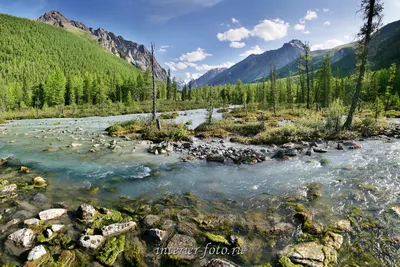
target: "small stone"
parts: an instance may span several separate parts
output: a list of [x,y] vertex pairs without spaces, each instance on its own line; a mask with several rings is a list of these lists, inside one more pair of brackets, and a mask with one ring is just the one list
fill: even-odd
[[74,143],[73,143],[68,146],[72,148],[83,146],[81,145],[83,144]]
[[185,251],[181,249],[184,248],[188,251],[192,250],[192,251],[196,250],[197,246],[197,244],[196,240],[192,237],[184,235],[176,234],[175,234],[168,243],[167,248],[168,251],[176,251],[180,252],[176,254],[173,256],[175,257],[179,260],[193,260],[197,257],[196,256],[195,254],[185,253]]
[[39,218],[42,220],[50,220],[58,218],[62,216],[62,215],[67,213],[67,210],[65,209],[50,209],[43,211],[39,213]]
[[39,193],[35,195],[31,198],[31,201],[36,202],[43,203],[47,203],[48,201],[47,197],[44,195],[40,193]]
[[11,185],[6,185],[2,188],[0,189],[0,193],[2,194],[6,194],[11,193],[17,190],[17,188],[18,188],[16,184],[9,184]]
[[25,229],[21,229],[13,233],[8,236],[8,239],[13,241],[16,243],[22,244],[23,247],[32,247],[35,238],[35,234],[31,229],[23,228]]
[[149,231],[149,235],[154,238],[155,238],[159,241],[161,241],[167,236],[167,232],[159,229],[150,229]]
[[44,179],[41,177],[35,177],[33,180],[33,185],[36,187],[43,187],[47,186],[45,179]]
[[341,220],[336,223],[336,228],[343,231],[352,231],[352,229],[350,221],[346,220]]
[[29,173],[29,168],[25,167],[26,166],[21,166],[20,168],[20,172]]
[[143,221],[144,225],[148,228],[153,228],[154,225],[160,221],[160,217],[156,215],[147,215],[144,219]]
[[27,226],[33,226],[31,225],[38,226],[40,224],[40,220],[36,218],[32,218],[30,219],[24,220],[24,224]]
[[54,232],[58,232],[62,230],[65,226],[61,224],[54,224],[51,226],[51,230]]
[[98,249],[103,243],[105,239],[102,235],[85,235],[81,237],[79,241],[79,245],[85,248],[94,249]]
[[50,238],[53,234],[53,231],[50,229],[46,229],[44,233],[44,235],[46,238]]
[[113,224],[106,226],[102,227],[101,229],[103,236],[107,237],[111,235],[118,234],[125,232],[135,227],[136,227],[136,223],[132,221],[124,223],[119,223]]
[[236,267],[235,265],[225,260],[221,259],[214,259],[210,261],[204,266],[207,267]]
[[91,221],[93,221],[93,217],[96,215],[96,211],[94,207],[92,205],[86,204],[81,204],[78,209],[77,211],[77,215],[78,219],[90,222]]
[[40,258],[45,255],[47,253],[43,245],[40,245],[35,247],[29,252],[27,260],[30,261],[34,261]]

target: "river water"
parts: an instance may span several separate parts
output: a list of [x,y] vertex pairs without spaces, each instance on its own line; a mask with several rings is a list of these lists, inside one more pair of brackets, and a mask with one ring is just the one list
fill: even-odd
[[[394,215],[389,212],[391,207],[400,203],[400,141],[384,139],[368,140],[360,142],[364,149],[357,150],[335,151],[324,154],[316,154],[310,157],[299,157],[285,161],[270,161],[254,165],[224,165],[197,160],[185,163],[178,159],[184,155],[173,153],[169,156],[161,155],[155,156],[147,153],[148,145],[142,145],[135,141],[124,141],[108,136],[104,130],[114,123],[148,115],[141,114],[110,117],[95,117],[76,119],[48,119],[11,121],[7,124],[0,126],[0,158],[13,156],[15,160],[41,173],[50,182],[49,190],[60,188],[70,188],[70,198],[78,197],[81,193],[79,189],[94,186],[99,187],[98,199],[116,200],[121,196],[136,197],[143,196],[152,199],[178,194],[190,191],[202,198],[212,200],[224,198],[251,203],[252,199],[262,195],[282,195],[301,194],[304,183],[316,182],[322,185],[322,201],[327,205],[332,217],[342,218],[344,213],[354,204],[372,216]],[[182,122],[192,121],[194,128],[205,120],[206,110],[193,110],[181,113],[175,121]],[[113,142],[114,138],[123,149],[114,152],[103,146],[94,145]],[[387,224],[386,236],[400,235],[400,227]],[[364,185],[377,187],[373,190],[363,190]],[[328,163],[321,166],[320,159],[327,159]],[[72,148],[67,146],[74,143],[82,145]],[[88,152],[92,148],[97,149],[96,153]],[[220,118],[221,114],[215,114],[215,118]],[[107,189],[113,187],[112,193]],[[136,151],[132,152],[134,146]]]

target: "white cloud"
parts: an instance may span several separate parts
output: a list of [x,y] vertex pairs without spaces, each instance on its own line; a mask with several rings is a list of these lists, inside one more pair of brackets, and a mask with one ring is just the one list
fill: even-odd
[[162,45],[164,46],[161,46],[159,50],[158,51],[158,52],[163,53],[165,53],[170,46],[166,45]]
[[210,56],[212,56],[212,54],[205,53],[204,50],[205,49],[199,48],[196,49],[198,50],[184,54],[183,53],[179,59],[182,61],[194,62],[201,61]]
[[234,18],[232,18],[232,22],[233,24],[237,23],[241,22],[240,21]]
[[266,41],[270,41],[280,39],[286,36],[289,26],[289,24],[284,22],[285,21],[278,19],[274,19],[276,20],[265,20],[260,22],[260,24],[256,25],[251,33],[252,36],[255,36],[263,39]]
[[235,29],[231,29],[223,33],[219,33],[217,34],[217,38],[221,41],[231,41],[229,42],[241,41],[241,40],[249,37],[251,33],[249,30],[243,27]]
[[305,29],[305,25],[303,24],[297,24],[294,26],[294,30],[299,31],[304,31]]
[[329,40],[321,44],[312,45],[311,48],[312,51],[317,50],[322,50],[334,48],[336,47],[344,44],[344,42],[340,40],[334,39],[330,40]]
[[325,21],[324,24],[326,26],[330,26],[331,22],[330,24],[330,21]]
[[200,73],[193,73],[188,72],[180,74],[179,74],[175,76],[176,80],[179,81],[183,82],[184,84],[188,84],[191,80],[195,80],[202,76],[202,74]]
[[311,34],[311,32],[307,30],[308,31],[303,31],[303,33],[309,35],[307,34]]
[[243,42],[232,42],[230,45],[230,47],[235,48],[243,48],[246,44]]
[[306,20],[312,20],[318,18],[317,13],[315,11],[309,10],[308,9],[306,16],[303,18]]
[[242,54],[239,55],[243,58],[245,58],[253,54],[261,54],[265,52],[257,45],[253,47],[249,50],[248,50]]
[[270,41],[280,39],[286,36],[289,27],[289,23],[285,23],[284,21],[279,19],[273,20],[263,20],[251,30],[244,27],[237,28],[235,29],[231,29],[223,33],[218,33],[217,38],[221,41],[238,42],[251,36],[256,37],[262,38],[266,41]]
[[331,10],[328,8],[324,8],[323,11],[325,12],[329,12]]
[[300,21],[301,24],[305,24],[306,22],[304,18],[301,18]]
[[344,35],[344,39],[347,40],[351,39],[350,38],[350,36],[348,35]]
[[232,67],[235,63],[231,62],[225,62],[225,63],[218,65],[200,64],[202,65],[193,64],[191,67],[195,68],[198,71],[208,71],[217,68],[228,68]]
[[175,63],[173,62],[166,62],[165,64],[173,71],[186,69],[189,66],[186,63],[182,62]]

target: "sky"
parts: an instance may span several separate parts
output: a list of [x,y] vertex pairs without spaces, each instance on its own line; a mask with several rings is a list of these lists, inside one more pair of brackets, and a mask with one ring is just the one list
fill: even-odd
[[[157,51],[156,58],[163,68],[172,70],[172,75],[187,82],[191,79],[196,79],[209,70],[218,67],[229,67],[252,54],[260,54],[267,50],[278,49],[285,43],[295,39],[309,42],[313,49],[327,49],[353,41],[362,23],[361,14],[356,12],[360,9],[361,0],[219,0],[54,0],[0,0],[0,12],[26,18],[36,19],[47,11],[58,10],[68,18],[82,22],[90,27],[96,28],[101,27],[125,38],[144,45],[149,48],[151,42],[155,42]],[[382,0],[384,4],[384,24],[400,20],[400,0]]]

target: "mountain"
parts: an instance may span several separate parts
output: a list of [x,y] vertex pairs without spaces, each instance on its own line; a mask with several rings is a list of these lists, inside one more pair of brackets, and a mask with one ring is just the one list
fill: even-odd
[[27,90],[44,83],[50,74],[58,68],[67,76],[78,75],[83,78],[86,74],[93,77],[104,78],[113,74],[121,76],[123,80],[128,80],[142,72],[136,67],[106,51],[93,40],[88,37],[84,31],[82,36],[57,27],[53,27],[46,24],[28,19],[19,18],[7,15],[0,14],[0,27],[1,31],[0,46],[0,94],[3,93],[1,85],[4,80],[6,84],[15,83],[22,83],[23,87]]
[[[371,43],[369,61],[370,59],[370,65],[372,70],[378,70],[384,68],[389,68],[392,63],[400,64],[400,21],[396,21],[382,27],[373,37]],[[351,43],[344,45],[331,49],[327,50],[312,51],[312,55],[313,57],[311,63],[314,64],[314,68],[317,69],[322,65],[323,58],[327,55],[331,56],[331,64],[334,75],[337,69],[341,77],[346,76],[354,72],[356,68],[356,53],[357,43]],[[282,78],[288,76],[291,72],[292,76],[298,73],[298,63],[295,61],[278,70],[278,77]]]
[[[331,61],[332,69],[336,71],[337,68],[339,68],[341,77],[347,75],[354,69],[355,63],[355,52],[356,44],[351,44],[343,45],[332,49],[311,51],[312,58],[311,61],[311,65],[313,65],[315,70],[319,68],[322,64],[324,59],[327,55],[331,56]],[[282,78],[286,77],[290,75],[296,75],[298,72],[299,61],[295,60],[277,70],[277,74],[278,78]],[[354,62],[350,59],[354,57]],[[340,61],[345,58],[347,60]]]
[[203,75],[197,79],[192,82],[192,88],[195,88],[203,86],[207,84],[208,84],[208,82],[218,75],[228,69],[226,68],[216,68],[207,72]]
[[[102,28],[95,29],[87,27],[86,25],[80,22],[68,19],[58,11],[52,10],[54,11],[47,12],[38,19],[38,21],[42,22],[58,27],[64,28],[75,33],[83,34],[97,41],[102,47],[108,51],[132,64],[142,70],[151,69],[151,53],[145,46],[125,39],[121,36],[118,36],[111,32],[108,32]],[[158,80],[165,81],[167,80],[167,73],[156,60],[155,65],[155,76]]]
[[259,55],[252,55],[216,76],[208,82],[209,85],[234,84],[239,79],[243,82],[247,83],[252,82],[265,76],[269,75],[270,69],[272,65],[275,65],[278,69],[297,59],[303,52],[302,42],[298,40],[293,40],[290,42],[285,44],[280,48],[276,50],[267,51]]

